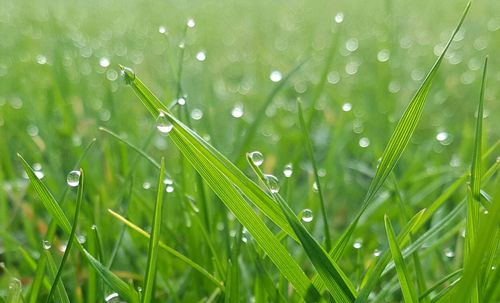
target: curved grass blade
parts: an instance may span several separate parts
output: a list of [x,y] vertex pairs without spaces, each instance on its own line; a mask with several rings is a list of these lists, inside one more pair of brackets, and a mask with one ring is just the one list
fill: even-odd
[[153,287],[156,274],[156,269],[159,246],[159,243],[161,231],[162,214],[164,191],[164,187],[163,182],[165,170],[165,159],[162,157],[158,185],[158,190],[156,202],[154,210],[151,235],[148,250],[148,256],[145,275],[144,282],[144,290],[142,298],[142,302],[150,302],[154,296],[154,291]]
[[270,183],[251,159],[249,154],[247,154],[247,159],[252,168],[259,178],[268,188],[275,200],[280,206],[289,223],[292,227],[303,247],[306,253],[335,301],[336,302],[354,302],[356,295],[354,288],[345,274],[337,264],[328,254],[323,248],[312,236],[302,224],[292,210],[275,189],[272,189]]
[[[158,246],[166,252],[177,258],[200,273],[211,281],[218,287],[224,290],[224,286],[222,282],[217,279],[201,266],[182,254],[160,241]],[[129,227],[148,239],[149,239],[151,235],[119,214],[109,209],[108,210],[109,213]]]
[[446,283],[450,280],[460,275],[463,271],[462,269],[458,269],[447,275],[441,279],[428,289],[419,296],[419,300],[421,301],[437,289]]
[[46,303],[50,302],[50,300],[54,294],[56,290],[59,281],[66,262],[70,254],[70,252],[76,237],[75,237],[78,220],[79,215],[83,198],[83,193],[84,175],[83,170],[80,169],[79,181],[79,185],[77,191],[77,198],[75,211],[73,223],[70,233],[65,251],[58,270],[53,282],[52,286],[46,300]]
[[[57,284],[54,284],[52,288],[55,289],[54,293],[56,302],[66,303],[70,303],[67,293],[63,284],[60,280]],[[57,274],[57,267],[53,258],[49,250],[44,249],[44,253],[46,256],[49,274],[49,276],[55,283],[55,278]]]
[[392,225],[387,215],[385,215],[384,220],[387,236],[391,253],[393,257],[396,267],[398,277],[405,302],[411,303],[418,302],[418,298],[416,293],[415,288],[411,283],[409,274],[398,244],[396,238]]
[[328,252],[331,248],[331,240],[328,223],[323,193],[321,184],[318,173],[318,170],[311,141],[306,123],[303,116],[302,107],[299,100],[297,103],[298,109],[299,123],[302,130],[303,138],[306,144],[306,148],[312,163],[315,180],[317,187],[321,210],[323,221],[324,232],[325,242],[325,248]]
[[460,28],[470,8],[471,2],[468,2],[459,22],[447,43],[442,53],[436,61],[407,107],[395,128],[383,153],[374,177],[365,196],[362,207],[348,227],[336,243],[331,253],[332,257],[337,260],[341,257],[358,222],[370,202],[375,196],[397,163],[409,142],[416,128],[421,116],[427,96],[434,78],[446,52]]
[[[71,232],[71,225],[57,201],[43,183],[35,174],[33,170],[20,154],[17,154],[35,190],[39,196],[44,206],[64,232],[69,235]],[[119,293],[122,298],[130,302],[138,302],[138,296],[137,292],[105,267],[98,261],[76,240],[75,244],[93,267],[110,287]]]

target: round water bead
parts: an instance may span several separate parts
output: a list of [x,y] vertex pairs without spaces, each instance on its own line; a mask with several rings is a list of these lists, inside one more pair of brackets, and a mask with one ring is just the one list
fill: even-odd
[[251,161],[252,161],[254,165],[258,166],[262,165],[263,161],[264,161],[264,157],[261,152],[257,151],[255,151],[250,153],[249,152],[249,157]]
[[160,113],[156,121],[157,123],[157,129],[162,133],[166,134],[170,132],[173,128],[173,125],[168,119],[164,112],[160,112]]
[[302,210],[300,214],[301,220],[306,223],[312,222],[314,218],[313,213],[311,209],[305,208],[307,209]]
[[80,179],[80,171],[76,170],[72,170],[74,171],[70,171],[67,176],[67,184],[72,187],[75,187],[79,185]]
[[271,192],[272,193],[278,193],[280,188],[279,187],[279,182],[277,178],[273,175],[264,175],[266,183],[266,184]]

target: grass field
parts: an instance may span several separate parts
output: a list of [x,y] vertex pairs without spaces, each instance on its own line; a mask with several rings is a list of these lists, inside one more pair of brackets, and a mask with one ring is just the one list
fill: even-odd
[[0,302],[493,302],[500,301],[500,228],[500,185],[498,175],[500,143],[500,1],[473,1],[469,10],[466,1],[192,1],[143,2],[135,1],[52,1],[2,0],[0,14]]

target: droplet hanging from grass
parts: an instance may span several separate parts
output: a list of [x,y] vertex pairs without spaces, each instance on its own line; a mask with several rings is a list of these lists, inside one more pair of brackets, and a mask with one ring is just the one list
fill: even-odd
[[165,114],[166,113],[160,112],[156,121],[157,123],[157,129],[162,133],[167,134],[173,129],[173,125],[168,119]]
[[203,51],[199,51],[196,55],[196,59],[201,62],[205,61],[206,59],[206,53]]
[[360,240],[356,240],[353,244],[353,248],[358,249],[360,249],[362,246],[362,241]]
[[116,303],[120,302],[120,299],[118,293],[112,293],[108,295],[105,298],[105,302],[108,303]]
[[136,78],[135,73],[131,68],[123,66],[120,66],[121,70],[121,75],[127,85],[130,85],[135,79]]
[[257,151],[255,151],[250,153],[249,152],[249,156],[254,165],[258,166],[262,165],[263,161],[264,161],[264,157],[261,152]]
[[290,178],[292,176],[293,172],[293,167],[292,163],[287,163],[289,164],[286,164],[284,168],[283,173],[286,178]]
[[80,171],[74,170],[72,171],[70,171],[67,176],[67,184],[71,187],[75,187],[79,185],[80,177]]
[[51,243],[47,240],[43,240],[42,243],[42,245],[43,249],[47,250],[51,248],[52,247]]
[[233,109],[232,108],[231,115],[235,118],[240,118],[242,117],[244,113],[244,109],[242,104],[236,104]]
[[266,183],[266,184],[271,192],[272,193],[278,193],[280,188],[278,179],[273,175],[266,174],[268,175],[264,175]]
[[308,223],[312,222],[314,218],[313,211],[311,209],[305,208],[307,209],[303,209],[300,214],[301,220],[306,223]]
[[271,72],[269,77],[271,81],[276,83],[277,82],[281,81],[282,80],[282,76],[281,72],[280,72],[276,70],[275,70]]

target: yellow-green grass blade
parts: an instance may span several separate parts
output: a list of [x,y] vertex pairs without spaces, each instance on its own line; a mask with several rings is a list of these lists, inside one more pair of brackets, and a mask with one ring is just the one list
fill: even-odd
[[303,137],[303,141],[305,141],[307,152],[312,163],[313,171],[318,193],[323,221],[324,232],[325,242],[325,248],[328,252],[331,248],[331,240],[326,210],[323,192],[321,184],[318,173],[318,170],[310,137],[306,122],[305,121],[303,115],[302,107],[299,100],[297,103],[298,109],[299,122],[302,132]]
[[385,215],[384,220],[390,250],[396,266],[397,275],[400,283],[401,289],[405,302],[409,303],[418,302],[417,294],[415,290],[415,286],[411,282],[411,278],[408,271],[399,246],[391,223],[387,215]]
[[328,254],[323,248],[312,236],[299,220],[292,210],[279,194],[277,189],[273,187],[277,184],[272,184],[273,181],[267,179],[251,159],[250,155],[247,153],[247,159],[253,170],[259,178],[267,187],[277,204],[278,203],[289,223],[292,227],[309,258],[335,302],[353,302],[356,298],[356,293],[354,288],[345,274],[338,265]]
[[83,199],[84,174],[80,168],[79,183],[77,191],[77,196],[76,205],[73,223],[68,240],[64,254],[55,277],[50,291],[48,297],[47,295],[46,303],[49,303],[56,290],[57,287],[67,260],[70,255],[71,249],[75,240],[76,236],[75,236],[81,207]]
[[[295,236],[278,206],[267,194],[263,192],[259,186],[252,181],[230,161],[217,150],[205,141],[196,133],[181,123],[182,129],[174,129],[171,133],[171,137],[175,133],[182,131],[195,145],[198,150],[204,151],[206,157],[211,162],[213,167],[219,170],[230,179],[230,181],[242,191],[245,196],[271,220],[282,229],[294,238]],[[127,68],[123,68],[125,80],[131,86],[138,97],[155,119],[162,113],[169,119],[173,117],[171,113],[148,88],[144,85],[140,79]]]
[[417,126],[421,116],[429,90],[445,54],[462,24],[469,10],[471,2],[469,2],[464,11],[458,24],[447,43],[442,53],[434,64],[421,85],[405,110],[390,138],[381,157],[380,163],[379,163],[374,177],[364,198],[362,207],[348,227],[337,241],[330,254],[336,261],[341,257],[360,218],[370,202],[382,186],[402,155],[412,136]]
[[[39,196],[44,206],[54,219],[57,224],[68,236],[71,232],[71,225],[69,221],[57,201],[45,185],[35,174],[33,170],[19,153],[18,156],[26,172],[33,187]],[[138,296],[136,291],[105,267],[98,261],[77,241],[75,241],[75,245],[79,248],[83,255],[108,285],[118,293],[124,299],[131,302],[138,302]]]
[[[224,284],[212,275],[205,269],[201,266],[187,257],[160,241],[159,243],[159,247],[168,253],[177,258],[207,278],[212,282],[218,287],[224,290]],[[109,209],[108,208],[108,212],[120,221],[143,236],[148,239],[150,238],[150,234],[145,231],[119,214]]]
[[154,296],[154,282],[156,274],[156,270],[161,230],[162,214],[164,195],[164,187],[163,182],[165,170],[165,159],[162,157],[158,185],[157,197],[154,210],[152,228],[148,250],[148,255],[145,275],[144,280],[144,289],[142,299],[142,303],[147,303],[151,301]]

